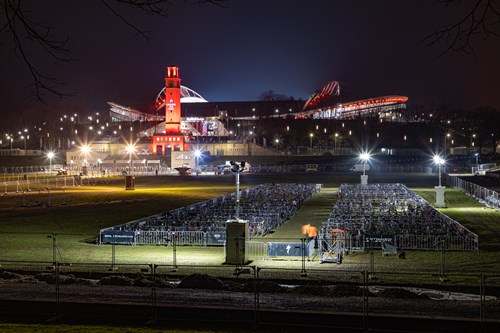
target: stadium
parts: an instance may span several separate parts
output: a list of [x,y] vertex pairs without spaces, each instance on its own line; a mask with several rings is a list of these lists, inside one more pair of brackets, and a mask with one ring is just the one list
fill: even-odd
[[[255,122],[263,118],[325,119],[344,120],[377,116],[378,118],[389,121],[401,121],[401,114],[405,111],[408,97],[395,95],[375,97],[342,102],[339,81],[330,81],[322,88],[313,93],[305,102],[299,101],[277,101],[267,102],[263,101],[241,102],[209,102],[200,94],[185,86],[180,86],[180,102],[182,106],[182,130],[185,134],[197,137],[202,136],[229,136],[229,131],[224,125],[224,121],[251,121]],[[109,101],[110,111],[110,116],[113,121],[122,122],[147,121],[156,123],[154,128],[147,129],[141,134],[144,138],[158,132],[164,132],[165,122],[164,110],[166,106],[165,87],[159,93],[155,102],[155,114],[147,113]],[[281,113],[277,105],[281,104],[282,108]],[[262,110],[258,115],[255,111],[256,109]]]

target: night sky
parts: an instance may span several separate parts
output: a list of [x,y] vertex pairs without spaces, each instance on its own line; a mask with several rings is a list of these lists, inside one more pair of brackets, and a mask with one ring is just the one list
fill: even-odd
[[6,34],[2,33],[0,47],[3,61],[1,82],[2,114],[22,114],[28,110],[57,110],[63,112],[75,110],[86,112],[107,111],[107,100],[147,111],[151,109],[157,94],[164,84],[165,66],[178,66],[184,84],[211,101],[257,101],[262,92],[270,89],[282,94],[304,99],[331,80],[340,80],[341,92],[358,97],[372,97],[392,94],[407,95],[412,103],[422,103],[432,106],[448,103],[457,108],[470,108],[488,105],[500,109],[499,78],[500,40],[493,38],[486,43],[479,36],[475,41],[475,57],[457,52],[440,57],[443,46],[428,47],[420,41],[428,34],[455,19],[456,9],[447,7],[435,0],[394,1],[355,0],[351,1],[247,0],[230,0],[224,8],[211,5],[194,5],[189,1],[175,1],[166,18],[146,15],[136,10],[116,8],[134,24],[150,33],[151,40],[147,41],[112,14],[98,1],[24,1],[23,5],[34,10],[31,15],[41,17],[52,25],[60,37],[70,36],[73,62],[58,64],[34,47],[30,51],[41,71],[57,77],[68,83],[67,91],[76,92],[76,96],[62,100],[50,99],[48,106],[30,100],[30,92],[24,87],[31,82],[26,66],[11,52],[12,46]]

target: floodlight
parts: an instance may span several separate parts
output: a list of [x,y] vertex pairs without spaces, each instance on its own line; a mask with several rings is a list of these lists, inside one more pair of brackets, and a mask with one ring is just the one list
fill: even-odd
[[86,154],[90,152],[90,147],[88,145],[84,145],[80,147],[81,152],[85,154]]
[[365,152],[363,154],[362,152],[359,156],[361,160],[365,162],[369,160],[370,158],[370,154]]
[[135,145],[131,144],[127,144],[126,148],[125,146],[125,151],[129,154],[130,154],[134,153],[136,149]]
[[438,165],[441,165],[445,163],[445,161],[441,156],[437,155],[436,154],[433,158],[434,163]]

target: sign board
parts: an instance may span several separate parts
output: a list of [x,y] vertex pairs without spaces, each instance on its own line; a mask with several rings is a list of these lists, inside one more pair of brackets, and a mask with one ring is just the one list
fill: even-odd
[[393,237],[389,236],[385,236],[373,237],[366,235],[365,240],[365,247],[382,247],[382,243],[385,243],[394,244],[394,242]]
[[[302,256],[303,250],[303,242],[272,242],[268,244],[268,256]],[[305,256],[309,256],[309,247],[305,244]]]
[[134,242],[134,231],[112,230],[105,230],[101,232],[100,239],[101,244],[133,244]]
[[207,245],[223,245],[226,241],[226,232],[206,232],[206,239]]

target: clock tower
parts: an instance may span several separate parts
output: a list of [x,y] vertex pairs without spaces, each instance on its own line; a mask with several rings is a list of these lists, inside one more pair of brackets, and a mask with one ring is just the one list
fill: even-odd
[[152,150],[155,155],[166,155],[173,151],[185,151],[187,148],[184,136],[181,130],[181,95],[180,91],[181,87],[181,79],[179,75],[179,68],[174,66],[169,66],[167,69],[167,74],[165,78],[165,134],[155,134],[153,137]]

